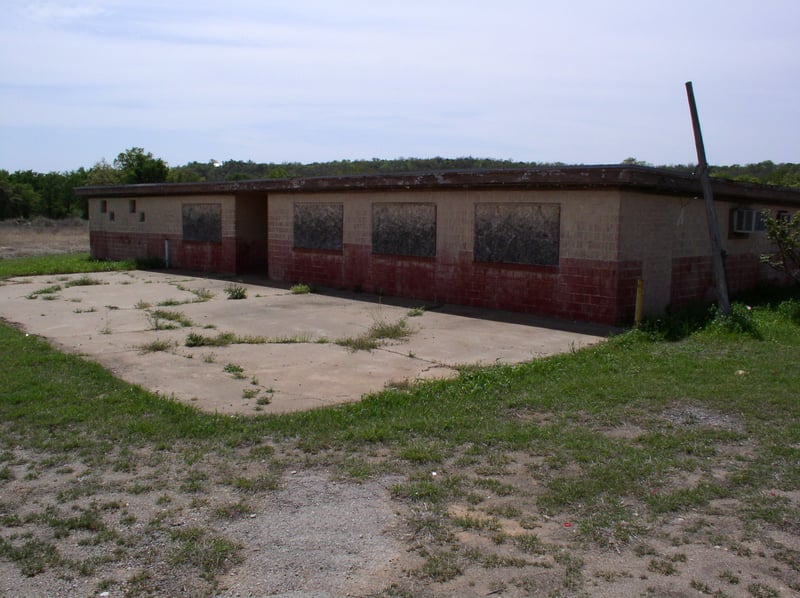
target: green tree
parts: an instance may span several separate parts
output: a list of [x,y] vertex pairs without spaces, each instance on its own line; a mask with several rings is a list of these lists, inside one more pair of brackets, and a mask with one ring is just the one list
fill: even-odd
[[764,212],[764,220],[768,238],[776,245],[776,252],[762,255],[760,260],[787,275],[800,285],[800,211],[796,211],[791,217],[785,214],[779,214],[774,217],[770,213]]
[[91,186],[104,186],[122,184],[122,172],[116,169],[103,158],[88,171],[88,177],[87,184]]
[[31,183],[14,180],[14,175],[10,175],[8,171],[0,170],[0,220],[15,218],[21,218],[28,219],[38,213],[39,205],[41,199],[34,189]]
[[166,162],[160,158],[156,158],[149,152],[145,153],[144,148],[133,147],[119,154],[114,161],[114,165],[121,173],[121,182],[128,184],[153,183],[167,182],[169,173],[169,168]]

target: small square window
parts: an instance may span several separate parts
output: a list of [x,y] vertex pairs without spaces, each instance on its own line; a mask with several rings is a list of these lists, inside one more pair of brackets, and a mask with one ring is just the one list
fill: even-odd
[[145,222],[145,214],[144,212],[140,212],[139,215],[139,219],[138,217],[139,222]]
[[129,199],[129,212],[131,213],[135,213],[136,211],[136,201],[135,199],[131,199],[130,201]]
[[108,204],[107,200],[101,200],[100,205],[100,212],[105,214],[108,210]]
[[115,215],[114,211],[110,211],[109,214],[109,219],[110,221],[114,221],[115,219]]

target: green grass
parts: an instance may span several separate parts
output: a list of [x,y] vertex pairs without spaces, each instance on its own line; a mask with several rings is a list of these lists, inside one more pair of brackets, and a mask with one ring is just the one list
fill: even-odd
[[107,261],[90,259],[89,254],[82,253],[45,256],[9,258],[4,259],[0,258],[0,281],[11,277],[79,273],[131,270],[136,268],[135,262],[131,260],[123,261]]
[[[639,424],[673,404],[696,405],[738,418],[742,431],[759,442],[761,459],[738,474],[756,486],[767,475],[780,487],[788,487],[800,480],[795,463],[800,427],[796,423],[800,410],[794,398],[798,380],[796,364],[800,349],[799,324],[782,316],[783,306],[756,308],[753,316],[765,339],[711,327],[677,343],[653,342],[642,332],[630,332],[597,347],[514,366],[465,369],[457,380],[425,382],[408,389],[383,391],[351,405],[276,417],[245,419],[210,416],[157,397],[117,380],[100,367],[73,356],[60,354],[35,337],[27,337],[10,327],[0,326],[0,370],[16,374],[2,377],[0,410],[4,421],[13,421],[20,431],[28,430],[32,439],[40,438],[51,426],[63,424],[67,436],[78,426],[113,436],[210,436],[269,433],[303,438],[304,447],[374,443],[407,443],[409,438],[419,439],[419,446],[451,446],[472,443],[558,455],[577,464],[576,472],[554,475],[542,502],[553,510],[601,494],[614,496],[630,492],[649,498],[647,483],[702,457],[703,445],[716,439],[712,432],[660,425],[637,444],[607,436],[593,429],[634,420]],[[198,335],[197,344],[223,345],[236,339],[223,334],[208,341]],[[546,423],[530,425],[528,415],[552,414]],[[142,421],[136,416],[152,409],[154,414]],[[766,470],[767,462],[777,466],[774,472]]]
[[[746,530],[800,530],[800,516],[783,495],[800,488],[800,369],[800,297],[795,293],[750,298],[750,307],[736,302],[731,318],[717,318],[706,308],[698,320],[674,314],[593,347],[517,365],[462,369],[457,379],[421,382],[372,394],[353,404],[284,415],[233,416],[204,413],[122,382],[100,366],[57,351],[40,339],[0,323],[0,372],[13,374],[0,376],[0,454],[9,451],[43,451],[61,458],[103,463],[144,446],[179,446],[189,454],[205,454],[210,447],[241,448],[280,446],[347,476],[349,471],[400,472],[404,477],[389,490],[417,513],[413,530],[431,548],[422,575],[443,581],[462,569],[460,557],[436,549],[452,539],[452,526],[459,525],[476,533],[497,533],[481,527],[486,514],[526,521],[568,521],[582,540],[603,546],[644,545],[661,518],[674,519],[681,512],[710,518],[713,502],[721,498],[739,501],[736,515]],[[49,546],[16,541],[0,546],[0,552],[35,572],[58,559]],[[274,490],[280,479],[271,475],[231,477],[230,485],[244,494]],[[567,554],[560,562],[566,588],[580,587],[584,574],[581,561]],[[641,552],[655,578],[685,567],[661,554]],[[506,543],[531,556],[550,551],[533,531]],[[459,520],[443,515],[449,502],[475,502],[476,516]],[[194,474],[182,480],[183,492],[197,492],[213,482]],[[179,540],[227,558],[229,547],[208,548],[210,537]],[[522,467],[535,482],[536,494],[525,495],[518,486]],[[784,567],[797,568],[800,560],[796,552],[774,550]],[[177,558],[201,563],[218,560],[213,554],[195,558],[188,552]],[[88,483],[69,488],[69,492],[89,496],[95,489]],[[196,338],[200,341],[238,342],[236,335]],[[488,495],[504,501],[480,512]],[[765,584],[755,589],[766,596],[771,589]],[[696,537],[709,533],[702,526],[693,532]],[[747,447],[741,455],[725,452]]]

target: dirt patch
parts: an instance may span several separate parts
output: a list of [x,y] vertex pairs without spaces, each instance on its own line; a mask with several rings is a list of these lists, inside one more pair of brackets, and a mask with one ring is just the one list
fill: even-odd
[[[396,478],[376,478],[359,483],[338,479],[320,467],[283,471],[272,453],[266,461],[244,451],[223,456],[212,452],[189,466],[186,455],[179,450],[169,454],[147,449],[134,456],[115,454],[106,468],[88,467],[84,462],[66,461],[54,464],[46,454],[17,452],[6,474],[0,511],[4,529],[0,543],[0,594],[7,596],[142,596],[327,596],[362,595],[379,592],[408,565],[409,558],[404,541],[405,525],[387,491]],[[127,472],[121,472],[123,460],[133,464]]]

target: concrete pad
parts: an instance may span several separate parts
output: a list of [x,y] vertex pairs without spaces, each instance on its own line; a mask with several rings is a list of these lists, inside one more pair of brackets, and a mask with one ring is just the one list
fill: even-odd
[[[331,292],[294,295],[285,287],[262,280],[238,280],[234,283],[247,289],[247,299],[229,300],[224,290],[232,281],[168,272],[131,271],[12,279],[0,284],[0,316],[32,334],[44,337],[61,349],[97,361],[120,378],[210,412],[249,414],[287,412],[359,400],[365,394],[382,390],[386,385],[458,375],[458,367],[476,364],[516,363],[596,344],[613,331],[607,327],[577,324],[525,315],[457,306],[425,305],[419,301],[385,300],[375,296]],[[389,340],[373,351],[352,351],[334,341],[363,335],[377,322],[394,323],[404,318],[411,333],[406,339]],[[261,341],[257,344],[236,343],[217,347],[186,347],[189,333],[212,337],[224,332]],[[176,312],[191,320],[193,326],[155,330],[152,313],[156,308]],[[169,349],[150,353],[144,348],[156,340],[170,342]],[[70,284],[87,277],[98,284],[77,286]],[[423,307],[422,315],[411,316],[410,308]],[[198,295],[213,294],[210,300],[200,301]]]

